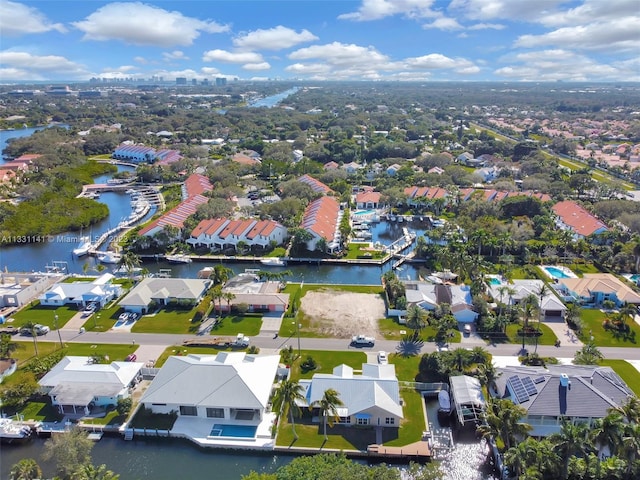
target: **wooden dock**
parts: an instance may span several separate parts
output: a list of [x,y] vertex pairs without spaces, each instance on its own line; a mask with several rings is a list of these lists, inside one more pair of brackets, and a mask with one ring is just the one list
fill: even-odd
[[370,457],[374,457],[383,458],[391,461],[395,460],[400,461],[408,460],[422,461],[422,462],[431,460],[431,450],[427,441],[420,441],[400,447],[396,447],[374,444],[368,446],[367,452]]

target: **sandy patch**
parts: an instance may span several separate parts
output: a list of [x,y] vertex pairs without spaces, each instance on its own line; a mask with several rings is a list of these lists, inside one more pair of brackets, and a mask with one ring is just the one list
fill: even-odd
[[309,328],[321,334],[339,338],[349,338],[354,335],[361,334],[375,337],[378,333],[378,320],[385,317],[385,304],[380,295],[326,290],[308,291],[301,300],[301,310],[310,321]]

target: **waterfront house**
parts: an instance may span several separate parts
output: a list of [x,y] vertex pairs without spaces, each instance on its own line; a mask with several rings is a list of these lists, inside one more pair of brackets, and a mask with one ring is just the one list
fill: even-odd
[[608,231],[608,227],[594,215],[589,212],[584,208],[573,201],[568,200],[554,204],[552,209],[556,215],[556,225],[561,229],[571,231],[576,240],[587,237],[591,235],[597,235]]
[[[439,284],[421,281],[415,281],[412,280],[403,282],[406,290],[407,306],[415,305],[428,311],[434,311],[438,305],[445,304],[450,306],[451,312],[458,322],[463,323],[473,323],[477,318],[478,314],[473,307],[470,287],[466,285],[455,285]],[[401,314],[406,317],[406,310]]]
[[269,401],[276,377],[279,372],[280,355],[249,355],[243,352],[220,352],[216,355],[204,355],[170,356],[142,396],[140,403],[150,412],[164,414],[177,413],[177,419],[171,430],[172,435],[184,436],[203,446],[212,446],[239,439],[241,445],[247,448],[272,445],[271,428],[275,420],[275,414],[269,411]]
[[212,281],[203,279],[159,278],[144,278],[118,303],[125,311],[142,314],[146,314],[155,307],[177,304],[184,306],[194,306],[201,301],[211,285]]
[[411,186],[404,189],[404,193],[406,196],[406,202],[407,206],[412,207],[418,206],[426,209],[429,208],[439,212],[448,202],[449,194],[446,189],[438,187],[425,187]]
[[[338,392],[343,405],[338,408],[339,424],[344,425],[370,426],[396,428],[400,427],[400,422],[404,418],[398,380],[395,373],[395,366],[391,364],[376,364],[364,363],[361,375],[355,375],[353,368],[343,364],[334,368],[332,374],[314,374],[311,380],[300,380],[300,384],[304,387],[305,399],[300,406],[308,407],[321,400],[326,390],[333,389]],[[321,421],[318,410],[314,407],[314,417],[317,421]]]
[[375,209],[379,208],[381,193],[373,191],[362,191],[356,195],[356,204],[358,209]]
[[560,278],[556,287],[560,294],[564,296],[567,301],[576,301],[587,306],[601,306],[604,301],[609,300],[613,301],[618,308],[626,303],[640,305],[640,295],[627,285],[612,274],[604,273],[596,274],[584,274],[582,278]]
[[51,277],[43,273],[0,272],[0,308],[9,307],[19,307],[29,302],[40,293],[47,289],[50,285],[56,281],[56,277]]
[[141,236],[152,236],[162,231],[167,227],[175,227],[179,231],[183,228],[185,220],[190,216],[196,213],[198,206],[208,203],[209,197],[204,195],[214,188],[206,176],[199,174],[192,174],[187,178],[182,186],[182,197],[183,201],[175,207],[141,228],[137,234]]
[[633,393],[621,378],[609,367],[572,365],[554,365],[550,364],[545,367],[513,366],[497,368],[499,375],[490,391],[492,396],[500,398],[507,398],[525,409],[527,413],[522,421],[532,426],[531,437],[545,437],[560,431],[563,419],[576,423],[585,423],[592,426],[595,420],[605,417],[608,409],[622,406]]
[[56,407],[61,414],[82,416],[90,414],[95,408],[115,407],[119,399],[129,397],[132,389],[140,378],[140,371],[144,364],[140,362],[119,362],[115,361],[108,364],[99,364],[93,363],[91,357],[79,356],[66,356],[47,373],[39,382],[41,393],[50,397],[52,405]]
[[249,312],[276,312],[280,313],[285,312],[288,307],[290,295],[285,293],[281,293],[281,282],[273,281],[261,281],[257,275],[245,272],[235,276],[227,281],[222,290],[225,293],[231,293],[235,296],[228,302],[223,302],[216,307],[220,310],[228,312],[236,306],[243,304],[247,306]]
[[337,200],[333,197],[323,196],[309,203],[304,213],[302,222],[300,226],[311,234],[312,238],[306,244],[308,250],[314,251],[320,239],[324,239],[328,252],[334,252],[340,249],[342,240],[339,228],[340,223],[343,213]]
[[70,283],[64,282],[56,283],[38,297],[42,306],[58,306],[71,304],[79,307],[83,307],[91,303],[103,307],[112,300],[122,295],[123,291],[121,285],[111,283],[115,276],[109,273],[104,273],[99,277],[90,282],[84,281],[79,281]]
[[333,191],[325,184],[307,174],[306,174],[298,178],[298,181],[303,183],[309,186],[314,192],[323,194],[327,194]]
[[270,246],[283,244],[287,236],[287,228],[275,221],[250,219],[240,220],[216,218],[203,220],[194,229],[186,242],[196,247],[206,247],[212,250],[222,250],[226,248],[236,248],[241,241],[248,247],[258,247],[265,249]]

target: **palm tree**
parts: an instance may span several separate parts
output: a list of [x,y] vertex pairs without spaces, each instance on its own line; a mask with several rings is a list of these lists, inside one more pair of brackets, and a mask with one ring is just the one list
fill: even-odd
[[[532,294],[526,297],[522,302],[523,306],[522,315],[523,313],[523,324],[522,347],[522,351],[526,350],[525,349],[525,341],[527,333],[528,333],[529,321],[534,315],[535,310],[537,307],[537,297]],[[536,345],[537,347],[537,340]]]
[[640,399],[637,397],[629,397],[625,403],[618,407],[613,410],[616,411],[623,415],[628,423],[640,423]]
[[35,460],[31,458],[26,458],[21,460],[17,463],[12,466],[9,476],[9,480],[34,480],[42,477],[42,472],[39,466]]
[[224,285],[228,280],[233,272],[231,269],[222,265],[216,265],[213,270],[211,274],[209,275],[209,279],[213,280],[213,285]]
[[583,346],[580,350],[576,352],[574,358],[573,363],[581,365],[597,365],[601,359],[605,358],[603,355],[593,342],[589,342]]
[[119,262],[119,266],[123,267],[127,271],[130,278],[132,277],[132,272],[141,264],[141,260],[135,253],[131,251],[127,251],[121,258]]
[[309,408],[319,408],[320,414],[323,419],[323,426],[325,441],[327,441],[328,437],[326,431],[327,423],[331,426],[333,426],[335,420],[339,420],[340,417],[337,410],[337,408],[344,405],[339,397],[339,393],[335,390],[330,388],[324,392],[322,399],[314,401]]
[[414,335],[417,337],[422,330],[428,325],[428,315],[426,311],[422,308],[416,305],[410,305],[407,310],[407,314],[406,323],[408,327],[414,330]]
[[231,292],[223,292],[222,295],[222,299],[223,299],[227,302],[228,310],[227,310],[229,314],[231,312],[231,308],[230,305],[232,300],[236,298],[236,295]]
[[561,431],[550,436],[550,440],[555,446],[556,451],[559,453],[560,457],[564,459],[562,478],[567,478],[569,460],[571,456],[582,456],[594,450],[593,446],[589,443],[589,427],[585,424],[580,423],[574,424],[565,418],[562,422]]
[[624,418],[618,411],[612,411],[604,417],[596,420],[590,433],[590,439],[594,444],[601,447],[608,446],[612,454],[616,454],[621,444],[625,425]]
[[517,438],[525,437],[532,427],[529,425],[520,421],[527,413],[525,409],[519,405],[515,404],[510,399],[493,399],[488,402],[487,407],[483,415],[483,424],[478,428],[478,432],[486,437],[499,437],[502,441],[506,450],[515,444]]
[[301,402],[305,400],[304,389],[297,381],[289,380],[284,380],[277,389],[273,398],[273,409],[280,412],[286,407],[289,413],[294,437],[297,441],[298,437],[295,430],[294,417],[296,416],[300,416],[301,410],[297,402]]
[[218,301],[219,303],[219,311],[220,315],[222,315],[222,311],[221,304],[223,297],[224,299],[224,294],[220,285],[215,285],[211,291],[211,296],[213,300],[215,307],[215,302]]
[[106,468],[108,467],[104,464],[97,466],[90,464],[81,467],[78,471],[74,473],[73,480],[118,480],[121,476]]

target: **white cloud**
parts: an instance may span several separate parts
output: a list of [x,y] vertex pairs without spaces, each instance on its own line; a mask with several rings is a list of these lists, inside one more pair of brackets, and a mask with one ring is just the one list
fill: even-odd
[[505,25],[493,23],[479,23],[466,27],[470,30],[484,30],[489,29],[498,30],[502,30],[506,28]]
[[467,18],[475,20],[507,19],[533,22],[556,11],[559,5],[566,3],[566,0],[452,0],[448,9],[450,11],[458,11]]
[[615,21],[599,22],[583,25],[565,27],[540,35],[533,35],[529,34],[520,36],[515,42],[516,47],[534,48],[544,46],[558,46],[583,50],[595,50],[611,52],[636,51],[640,50],[640,36],[639,32],[640,16],[622,18]]
[[260,29],[250,32],[233,40],[233,44],[238,48],[252,50],[279,50],[289,48],[302,43],[313,41],[319,39],[306,29],[299,32],[280,25],[273,28],[264,30]]
[[554,12],[543,16],[539,21],[543,24],[549,26],[575,25],[582,23],[590,23],[594,21],[616,20],[637,15],[640,10],[640,5],[637,0],[617,0],[613,1],[595,0],[585,0],[582,4],[574,8],[569,9],[563,12]]
[[339,15],[338,18],[343,20],[366,21],[376,20],[395,15],[403,15],[410,18],[427,18],[435,16],[431,8],[435,0],[363,0],[359,9],[355,12]]
[[219,49],[203,52],[202,60],[206,62],[211,62],[215,61],[227,63],[245,64],[250,63],[259,63],[263,62],[263,56],[254,52],[231,52]]
[[205,21],[185,16],[181,13],[176,11],[169,11],[153,6],[137,2],[133,3],[110,3],[98,9],[82,21],[74,22],[73,25],[85,34],[83,39],[100,41],[119,40],[129,44],[168,47],[176,45],[191,45],[195,39],[199,37],[201,32],[212,33],[219,33],[228,31],[230,27],[211,21]]
[[441,54],[434,53],[423,56],[408,58],[403,61],[404,68],[411,70],[437,70],[446,69],[455,71],[456,73],[465,74],[474,74],[479,72],[480,68],[476,66],[473,62],[463,58],[451,58]]
[[189,56],[188,58],[184,53],[184,52],[177,50],[170,52],[163,52],[162,55],[165,61],[174,61],[189,60]]
[[428,29],[436,29],[448,31],[459,30],[463,29],[462,25],[458,23],[458,21],[452,18],[446,17],[441,17],[428,24],[423,25],[423,28]]
[[47,80],[53,78],[78,79],[84,79],[88,78],[89,72],[81,65],[69,60],[65,57],[52,55],[39,56],[27,52],[7,51],[0,51],[0,62],[3,66],[5,72],[0,76],[5,80],[20,80],[24,79],[39,80]]
[[203,67],[202,69],[201,67],[201,72],[206,75],[215,75],[221,72],[216,68],[210,67]]
[[0,2],[0,31],[3,36],[18,36],[28,34],[44,33],[54,30],[63,33],[67,31],[61,23],[52,23],[37,9],[20,3],[8,1]]
[[245,70],[254,71],[267,70],[271,68],[271,65],[267,62],[260,62],[258,63],[247,63],[241,67]]
[[380,53],[373,46],[365,47],[353,44],[343,44],[339,42],[334,42],[330,44],[318,45],[302,48],[289,54],[289,58],[293,60],[310,60],[315,59],[333,66],[348,67],[359,66],[363,66],[383,68],[389,64],[389,58],[385,55]]
[[144,57],[140,56],[136,56],[133,60],[137,63],[144,65],[148,64],[150,62]]
[[632,61],[628,62],[618,62],[614,65],[602,64],[588,57],[569,50],[561,49],[552,49],[539,51],[525,52],[503,57],[501,60],[512,64],[498,69],[494,73],[499,76],[521,81],[555,81],[559,80],[572,81],[613,81],[623,79],[630,81],[638,81],[640,77],[637,69],[638,65]]
[[328,73],[331,71],[331,67],[329,65],[322,63],[316,63],[308,64],[296,63],[286,67],[284,70],[298,75],[311,75]]

